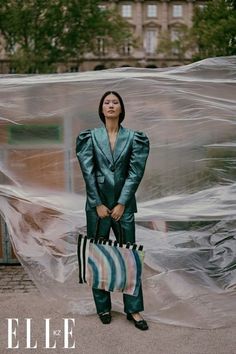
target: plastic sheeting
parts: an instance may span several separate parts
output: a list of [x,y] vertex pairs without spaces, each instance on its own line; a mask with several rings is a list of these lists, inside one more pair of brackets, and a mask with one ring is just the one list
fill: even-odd
[[[136,217],[137,242],[144,244],[146,252],[143,279],[145,306],[145,317],[150,320],[171,324],[203,328],[212,328],[236,324],[236,189],[236,77],[236,56],[209,59],[182,67],[161,69],[122,68],[102,71],[58,75],[2,76],[0,84],[0,159],[0,211],[6,222],[10,238],[16,254],[42,293],[51,298],[63,297],[68,305],[68,311],[92,314],[95,310],[90,288],[78,284],[76,245],[78,232],[85,232],[85,187],[75,154],[75,140],[80,130],[102,125],[97,112],[99,100],[106,90],[117,90],[125,100],[126,116],[123,125],[131,129],[144,131],[150,138],[151,150],[143,180],[137,192],[138,210]],[[120,294],[113,294],[114,309],[122,311],[123,307]]]

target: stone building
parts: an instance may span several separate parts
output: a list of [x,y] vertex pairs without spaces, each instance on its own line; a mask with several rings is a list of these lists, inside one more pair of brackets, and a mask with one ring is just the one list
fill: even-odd
[[[172,41],[177,40],[180,26],[184,26],[191,27],[193,12],[195,7],[204,7],[208,0],[135,0],[131,1],[127,0],[109,0],[100,2],[100,8],[114,8],[124,19],[128,21],[132,29],[135,45],[128,41],[118,50],[111,50],[106,47],[104,38],[100,37],[96,38],[97,46],[96,52],[92,53],[87,53],[84,57],[83,63],[79,65],[75,60],[66,65],[62,63],[58,65],[57,73],[64,72],[95,70],[125,66],[144,67],[161,67],[182,65],[191,62],[192,53],[188,52],[180,54],[177,48],[168,53],[159,50],[159,45],[162,38],[167,34]],[[14,73],[3,49],[3,38],[0,42],[0,73]]]
[[169,55],[158,51],[159,44],[164,35],[169,34],[171,40],[175,41],[178,37],[178,30],[182,24],[191,27],[193,14],[195,6],[204,7],[207,1],[199,0],[161,0],[157,1],[149,0],[136,0],[134,1],[101,1],[101,8],[112,7],[116,7],[121,16],[130,23],[135,40],[137,46],[133,47],[129,42],[125,43],[119,52],[109,51],[105,48],[103,38],[97,38],[98,49],[96,55],[90,52],[85,56],[85,60],[80,67],[80,71],[92,70],[125,66],[146,67],[161,67],[182,65],[190,62],[192,53],[187,53],[182,58],[175,49]]

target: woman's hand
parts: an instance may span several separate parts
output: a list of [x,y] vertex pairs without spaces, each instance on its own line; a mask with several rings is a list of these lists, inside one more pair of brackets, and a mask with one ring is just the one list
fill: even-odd
[[111,216],[114,220],[119,221],[123,214],[125,209],[125,206],[121,204],[117,204],[111,211]]
[[109,216],[111,212],[105,205],[102,204],[96,207],[96,209],[97,213],[100,218],[104,218]]

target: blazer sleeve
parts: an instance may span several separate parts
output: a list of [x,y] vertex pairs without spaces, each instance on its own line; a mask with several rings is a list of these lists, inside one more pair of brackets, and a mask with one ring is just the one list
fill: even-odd
[[127,205],[132,197],[134,196],[137,189],[142,179],[145,169],[146,163],[149,153],[150,147],[149,140],[145,133],[138,131],[134,133],[132,146],[132,150],[129,164],[128,175],[126,179],[119,198],[118,201],[119,204]]
[[97,188],[95,173],[94,157],[93,150],[93,144],[91,135],[91,131],[90,129],[82,131],[77,138],[76,143],[76,153],[84,179],[86,186],[87,197],[91,207],[95,207],[102,204]]

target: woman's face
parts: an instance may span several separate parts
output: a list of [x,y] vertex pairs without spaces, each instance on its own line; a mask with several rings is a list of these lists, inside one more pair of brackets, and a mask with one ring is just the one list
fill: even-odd
[[103,113],[106,119],[119,119],[119,115],[121,112],[121,106],[118,97],[112,94],[110,94],[106,96],[103,102],[103,107],[102,105],[103,111]]

